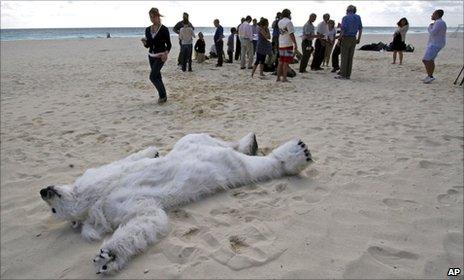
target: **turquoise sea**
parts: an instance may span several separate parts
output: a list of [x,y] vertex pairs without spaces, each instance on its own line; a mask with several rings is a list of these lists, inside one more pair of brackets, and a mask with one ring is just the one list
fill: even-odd
[[[140,37],[144,36],[144,27],[135,27],[131,28],[67,28],[45,29],[0,29],[0,41],[33,40],[45,40],[68,39],[99,38],[106,38],[108,32],[113,38],[136,37]],[[391,26],[392,27],[364,27],[363,32],[365,34],[393,34],[395,27]],[[215,28],[213,27],[195,27],[195,33],[202,31],[205,36],[214,35]],[[426,27],[411,27],[408,32],[410,33],[427,33]],[[302,27],[296,27],[296,34],[302,34]],[[224,27],[225,34],[229,34],[230,27]],[[449,32],[453,31],[457,28],[449,27]],[[170,26],[171,35],[175,35]]]

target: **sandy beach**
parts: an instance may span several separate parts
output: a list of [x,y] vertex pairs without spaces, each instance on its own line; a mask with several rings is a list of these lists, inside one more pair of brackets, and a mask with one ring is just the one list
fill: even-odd
[[[50,210],[40,197],[39,190],[47,185],[71,183],[87,169],[117,160],[151,145],[159,147],[162,155],[168,153],[176,141],[186,134],[204,132],[226,140],[238,139],[251,131],[256,133],[260,154],[266,154],[280,144],[297,136],[308,144],[315,162],[298,176],[259,183],[220,193],[195,203],[170,211],[171,231],[165,238],[131,261],[127,267],[112,278],[150,279],[165,278],[370,278],[447,278],[448,268],[463,267],[463,89],[453,84],[463,62],[463,37],[447,37],[447,44],[436,59],[436,82],[426,85],[419,80],[426,75],[421,61],[427,40],[427,34],[407,34],[407,42],[415,46],[415,53],[405,53],[404,65],[391,65],[391,52],[356,51],[352,76],[350,81],[335,80],[329,70],[299,74],[288,83],[275,83],[275,76],[269,75],[266,79],[250,78],[251,70],[241,70],[238,61],[216,69],[214,60],[193,64],[193,72],[181,73],[176,64],[178,49],[177,39],[173,37],[173,49],[162,73],[168,96],[168,103],[157,105],[158,96],[148,78],[149,70],[145,49],[138,38],[128,38],[1,42],[1,278],[42,278],[98,278],[91,260],[99,250],[101,242],[87,242],[67,223],[53,219]],[[392,41],[391,35],[364,35],[361,44]],[[213,40],[207,37],[207,51]]]

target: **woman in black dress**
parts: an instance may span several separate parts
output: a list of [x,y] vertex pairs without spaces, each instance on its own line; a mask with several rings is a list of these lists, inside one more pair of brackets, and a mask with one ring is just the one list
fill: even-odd
[[393,37],[393,47],[392,45],[393,53],[393,60],[392,64],[396,63],[397,52],[399,55],[399,63],[401,66],[403,59],[403,52],[406,48],[405,40],[406,34],[409,28],[409,24],[406,18],[403,18],[398,21],[397,26],[398,26],[395,31]]
[[150,78],[151,81],[157,90],[159,95],[158,103],[163,103],[167,101],[166,90],[161,77],[161,69],[167,59],[170,50],[172,46],[171,44],[169,31],[167,27],[161,24],[161,20],[160,17],[162,17],[157,8],[152,8],[149,12],[150,19],[153,24],[145,29],[145,38],[142,38],[143,45],[149,49],[148,57],[151,69]]

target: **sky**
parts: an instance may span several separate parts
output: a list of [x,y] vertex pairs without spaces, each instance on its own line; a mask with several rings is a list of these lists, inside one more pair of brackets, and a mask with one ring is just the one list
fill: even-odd
[[150,25],[148,12],[151,7],[157,7],[163,16],[162,21],[165,26],[172,26],[182,18],[182,13],[187,11],[190,15],[190,20],[194,26],[213,26],[213,19],[218,18],[223,26],[237,26],[242,16],[250,15],[257,18],[266,17],[272,22],[277,11],[287,8],[292,11],[292,20],[295,26],[302,26],[308,19],[310,13],[316,13],[318,17],[316,22],[321,22],[323,13],[329,13],[333,19],[338,23],[345,14],[346,8],[349,4],[355,4],[365,26],[395,26],[397,21],[403,17],[407,17],[411,26],[427,26],[431,22],[430,16],[435,9],[443,9],[445,13],[444,19],[449,27],[457,26],[463,23],[463,0],[459,1],[317,1],[173,1],[15,1],[1,0],[1,28],[63,28],[86,27],[141,27]]

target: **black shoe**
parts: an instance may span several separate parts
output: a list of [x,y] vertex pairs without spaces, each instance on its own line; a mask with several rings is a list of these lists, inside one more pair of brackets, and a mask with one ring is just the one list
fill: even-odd
[[307,73],[309,72],[305,70],[301,70],[301,71],[298,72],[300,73]]
[[317,71],[325,70],[323,69],[325,68],[320,67],[314,69]]
[[333,73],[334,73],[339,69],[334,68],[330,71]]
[[188,71],[191,72],[193,71],[192,68],[189,68]]
[[246,69],[253,69],[253,67],[249,67]]
[[216,67],[222,67],[222,63],[220,66],[220,64],[216,64]]
[[246,67],[242,67],[239,69],[243,69],[241,70],[246,69]]
[[167,97],[163,97],[165,98],[159,98],[158,100],[158,104],[161,104],[166,102],[167,101]]

